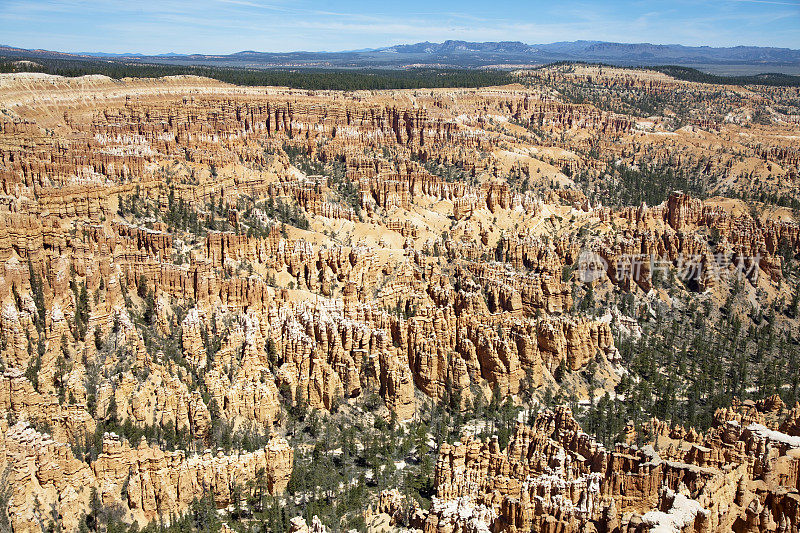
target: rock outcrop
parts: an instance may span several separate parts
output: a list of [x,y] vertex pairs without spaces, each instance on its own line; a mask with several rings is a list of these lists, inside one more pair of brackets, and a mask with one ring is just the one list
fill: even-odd
[[[749,303],[777,310],[794,296],[785,263],[800,256],[800,227],[789,209],[750,210],[745,202],[673,193],[656,206],[602,207],[610,173],[663,167],[711,190],[794,203],[799,156],[791,87],[727,88],[682,82],[659,74],[583,65],[514,72],[525,84],[486,88],[340,92],[233,86],[190,76],[147,80],[0,74],[0,425],[13,531],[34,531],[52,510],[67,530],[74,529],[94,497],[140,524],[182,513],[194,499],[209,495],[219,508],[227,507],[236,486],[259,478],[273,495],[287,488],[294,452],[280,435],[289,434],[287,416],[293,405],[332,411],[376,394],[401,423],[433,400],[464,411],[494,396],[520,403],[573,383],[581,393],[597,375],[610,391],[625,373],[614,335],[641,332],[640,315],[594,305],[595,290],[604,304],[632,297],[667,303],[657,278],[692,272],[692,279],[677,289],[685,296],[725,297],[726,285],[747,284]],[[532,428],[519,426],[507,449],[469,437],[442,449],[436,471],[437,497],[429,513],[413,508],[413,526],[431,532],[521,530],[568,531],[720,530],[785,532],[797,528],[797,459],[800,407],[787,410],[778,397],[717,410],[710,432],[651,423],[669,450],[622,444],[608,451],[586,436],[563,408],[541,415]],[[691,121],[680,129],[672,112],[645,120],[619,109],[619,102],[662,101],[667,94]],[[553,88],[563,85],[596,92],[610,108],[568,103]],[[402,497],[386,492],[375,509],[399,524]],[[260,445],[222,452],[230,434],[245,434]],[[760,108],[771,123],[756,124],[741,111],[745,105]],[[322,523],[293,519],[291,530],[323,532]],[[623,437],[631,443],[641,436],[632,422]]]
[[492,531],[733,531],[787,531],[800,525],[799,508],[787,494],[797,491],[800,439],[753,422],[745,427],[735,420],[722,422],[691,445],[671,441],[662,453],[647,445],[640,448],[619,443],[611,452],[582,432],[566,407],[541,413],[531,428],[520,424],[506,449],[501,451],[496,438],[484,442],[467,436],[455,444],[442,446],[436,468],[437,495],[425,521],[424,531],[451,531],[457,529]]
[[133,520],[145,524],[154,519],[183,513],[194,499],[211,495],[217,507],[225,508],[231,503],[231,490],[263,475],[270,494],[281,494],[286,488],[291,472],[294,452],[283,438],[273,437],[264,448],[253,452],[227,455],[209,451],[187,457],[183,451],[163,451],[142,441],[135,447],[113,434],[106,434],[103,439],[102,453],[90,464],[74,457],[69,445],[55,441],[49,435],[40,433],[22,421],[7,430],[3,435],[4,453],[2,467],[11,469],[8,481],[12,490],[9,502],[9,513],[14,531],[33,532],[40,530],[40,521],[49,522],[52,508],[62,525],[69,530],[76,529],[83,514],[89,512],[93,493],[97,494],[102,504],[110,508],[117,507]]

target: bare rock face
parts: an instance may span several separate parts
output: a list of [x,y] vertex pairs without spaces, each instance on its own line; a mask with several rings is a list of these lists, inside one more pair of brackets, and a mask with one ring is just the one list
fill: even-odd
[[[800,255],[800,226],[784,211],[755,217],[746,209],[675,192],[659,205],[606,208],[569,178],[579,172],[591,189],[613,161],[630,168],[646,163],[697,174],[726,187],[773,177],[791,184],[779,192],[794,200],[799,153],[792,119],[775,104],[769,114],[783,118],[743,133],[736,117],[743,102],[781,102],[782,87],[724,91],[660,76],[644,81],[582,66],[569,73],[547,68],[519,75],[533,86],[345,93],[231,86],[193,77],[146,80],[5,75],[0,80],[0,416],[3,460],[12,477],[9,509],[15,531],[35,531],[42,514],[54,509],[66,529],[73,529],[95,493],[138,524],[184,511],[194,498],[210,492],[219,508],[229,505],[234,487],[262,475],[271,494],[286,490],[294,453],[279,435],[255,452],[209,450],[220,427],[277,436],[291,404],[327,410],[376,392],[401,422],[413,418],[423,396],[464,409],[493,394],[518,402],[545,386],[558,386],[557,374],[583,371],[595,362],[619,380],[612,321],[623,322],[616,310],[599,317],[584,294],[617,292],[660,298],[652,274],[697,259],[697,274],[686,293],[719,290],[742,269],[748,287],[785,298],[784,258]],[[546,412],[529,428],[520,425],[507,449],[471,438],[442,448],[436,472],[438,496],[430,510],[414,509],[411,522],[428,533],[515,530],[552,531],[794,531],[798,527],[796,445],[800,406],[777,424],[786,409],[778,397],[719,409],[709,432],[652,422],[654,433],[674,446],[665,449],[622,445],[608,451],[584,434],[567,409]],[[590,84],[590,78],[657,96],[668,90],[737,109],[725,123],[705,118],[677,133],[628,115],[559,100],[549,86],[567,78]],[[587,285],[579,274],[584,251],[605,265]],[[377,509],[398,520],[398,494],[385,493]],[[148,434],[151,441],[135,442],[102,431],[111,425],[128,435]],[[325,531],[320,522],[294,519],[293,531]],[[640,276],[624,276],[624,266],[635,259]],[[642,332],[635,318],[626,318],[625,331]],[[71,452],[89,444],[91,452],[76,458]],[[176,452],[159,433],[179,439]],[[641,438],[631,423],[625,440]]]
[[104,505],[120,508],[133,519],[143,523],[161,516],[184,512],[193,500],[211,492],[218,507],[228,507],[233,486],[255,479],[263,471],[268,492],[278,495],[285,490],[291,474],[293,451],[284,439],[274,436],[263,449],[250,453],[224,455],[221,451],[214,455],[211,451],[188,457],[181,451],[171,452],[148,446],[144,441],[134,448],[114,434],[106,434],[103,440],[103,453],[90,465],[74,457],[69,445],[57,442],[20,422],[4,433],[4,467],[12,468],[11,478],[12,495],[8,506],[14,531],[39,531],[39,520],[50,520],[49,508],[55,509],[64,527],[71,530],[76,529],[82,514],[88,512],[93,490],[97,492]]
[[198,391],[190,392],[185,384],[161,365],[150,363],[146,365],[147,377],[142,383],[131,373],[121,374],[112,386],[101,389],[99,396],[101,404],[106,405],[112,394],[117,408],[117,416],[123,422],[130,419],[132,423],[139,426],[172,424],[176,429],[189,431],[201,438],[205,438],[210,424],[210,414]]
[[641,448],[620,444],[610,452],[582,432],[566,407],[540,414],[532,428],[519,425],[506,450],[501,450],[496,440],[485,442],[466,436],[458,443],[442,446],[436,468],[437,495],[425,523],[425,531],[451,531],[455,529],[494,531],[532,530],[537,531],[725,531],[747,523],[747,530],[780,531],[800,525],[797,505],[786,506],[786,491],[796,490],[800,443],[799,438],[753,423],[744,427],[734,420],[723,423],[693,445],[683,448],[670,446],[663,455],[648,445]]
[[40,532],[39,519],[48,520],[47,512],[53,504],[66,529],[75,530],[83,510],[89,506],[89,488],[96,483],[91,467],[79,459],[74,458],[68,444],[54,441],[49,435],[38,433],[25,422],[20,422],[4,431],[3,440],[4,447],[3,468],[10,468],[9,485],[12,491],[8,506],[8,513],[15,531]]
[[791,410],[780,427],[780,431],[790,435],[800,437],[800,405],[796,404]]
[[397,525],[401,523],[403,519],[402,515],[404,508],[408,506],[407,498],[396,489],[388,489],[381,491],[377,504],[374,507],[370,506],[366,511],[365,518],[368,523],[374,515],[385,515],[388,519],[389,525]]
[[387,351],[382,351],[380,363],[381,373],[380,381],[381,385],[380,390],[381,396],[386,399],[387,407],[394,411],[401,420],[409,419],[415,413],[414,390],[414,382],[410,368],[396,355],[391,354]]
[[61,406],[55,397],[40,394],[34,390],[31,384],[21,371],[17,369],[10,369],[0,376],[0,411],[6,414],[7,418],[19,419],[24,418],[44,424],[51,428],[54,437],[61,442],[76,442],[94,433],[96,424],[91,414],[81,406],[75,405]]
[[324,526],[318,517],[314,514],[311,525],[308,525],[304,518],[298,516],[291,519],[289,533],[327,533],[328,529]]

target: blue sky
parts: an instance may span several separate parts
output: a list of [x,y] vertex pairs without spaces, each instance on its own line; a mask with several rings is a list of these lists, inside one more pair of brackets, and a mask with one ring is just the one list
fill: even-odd
[[385,46],[394,44],[453,39],[476,41],[517,40],[532,44],[577,39],[715,46],[755,45],[800,48],[800,0],[701,0],[577,2],[493,0],[489,1],[455,0],[438,1],[400,0],[395,2],[355,0],[329,1],[282,0],[96,0],[0,0],[0,44],[74,52],[229,53],[244,50],[272,51],[319,50],[335,51]]

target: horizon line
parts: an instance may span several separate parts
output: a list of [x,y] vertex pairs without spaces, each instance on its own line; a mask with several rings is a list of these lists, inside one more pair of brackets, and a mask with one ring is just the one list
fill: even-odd
[[44,48],[29,48],[8,44],[0,44],[0,48],[4,48],[34,52],[45,52],[79,56],[103,55],[144,57],[175,56],[229,56],[248,52],[262,54],[280,54],[303,53],[331,54],[342,53],[359,53],[380,51],[400,46],[410,46],[424,44],[440,45],[450,42],[474,44],[502,43],[517,44],[528,46],[545,46],[564,43],[596,43],[601,44],[642,45],[673,47],[681,47],[693,49],[727,49],[746,48],[787,50],[800,52],[800,48],[794,48],[783,46],[769,46],[742,44],[733,46],[696,45],[689,45],[678,43],[656,43],[643,41],[631,42],[584,39],[566,40],[536,43],[529,43],[518,40],[490,41],[470,41],[459,39],[447,39],[443,41],[430,41],[404,42],[380,46],[341,50],[283,50],[275,51],[244,49],[228,53],[222,52],[176,52],[172,51],[153,53],[129,52],[110,52],[101,50],[89,51],[74,51],[56,50]]

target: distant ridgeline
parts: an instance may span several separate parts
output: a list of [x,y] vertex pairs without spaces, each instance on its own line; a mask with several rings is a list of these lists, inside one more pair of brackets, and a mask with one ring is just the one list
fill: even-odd
[[284,86],[293,88],[315,90],[367,90],[460,87],[481,87],[502,85],[514,82],[509,72],[497,70],[418,68],[408,69],[321,69],[313,68],[289,69],[285,68],[264,70],[158,64],[140,64],[123,61],[106,60],[58,59],[34,57],[25,59],[0,56],[0,72],[39,72],[70,77],[94,74],[99,74],[118,79],[126,77],[150,78],[177,75],[191,75],[202,76],[237,85],[252,86]]
[[651,70],[655,70],[681,80],[704,83],[735,85],[758,85],[781,86],[800,86],[800,76],[796,76],[778,73],[765,73],[752,75],[734,76],[722,76],[702,72],[696,69],[682,66],[670,65],[665,66],[649,67]]
[[[0,55],[0,73],[23,72],[39,72],[70,77],[99,74],[118,79],[126,77],[150,78],[177,75],[191,75],[202,76],[237,85],[250,86],[284,86],[293,88],[315,90],[365,90],[493,86],[511,83],[516,81],[509,71],[497,69],[419,67],[390,69],[360,68],[281,68],[252,69],[194,65],[180,65],[134,62],[122,59],[110,59],[98,60],[78,58],[56,58],[34,55],[30,57]],[[800,76],[775,73],[735,76],[724,76],[705,73],[690,67],[667,65],[666,66],[620,67],[616,68],[643,68],[660,72],[681,80],[714,84],[737,85],[800,86]],[[544,65],[541,69],[554,64],[601,64],[595,63],[561,61]]]
[[641,66],[624,66],[601,62],[573,61],[556,61],[540,67],[534,70],[547,68],[560,65],[596,65],[604,67],[637,70],[647,70],[660,72],[679,80],[701,83],[728,85],[741,85],[789,86],[794,87],[800,86],[800,76],[777,73],[764,73],[748,75],[729,76],[706,73],[694,68],[679,65]]

